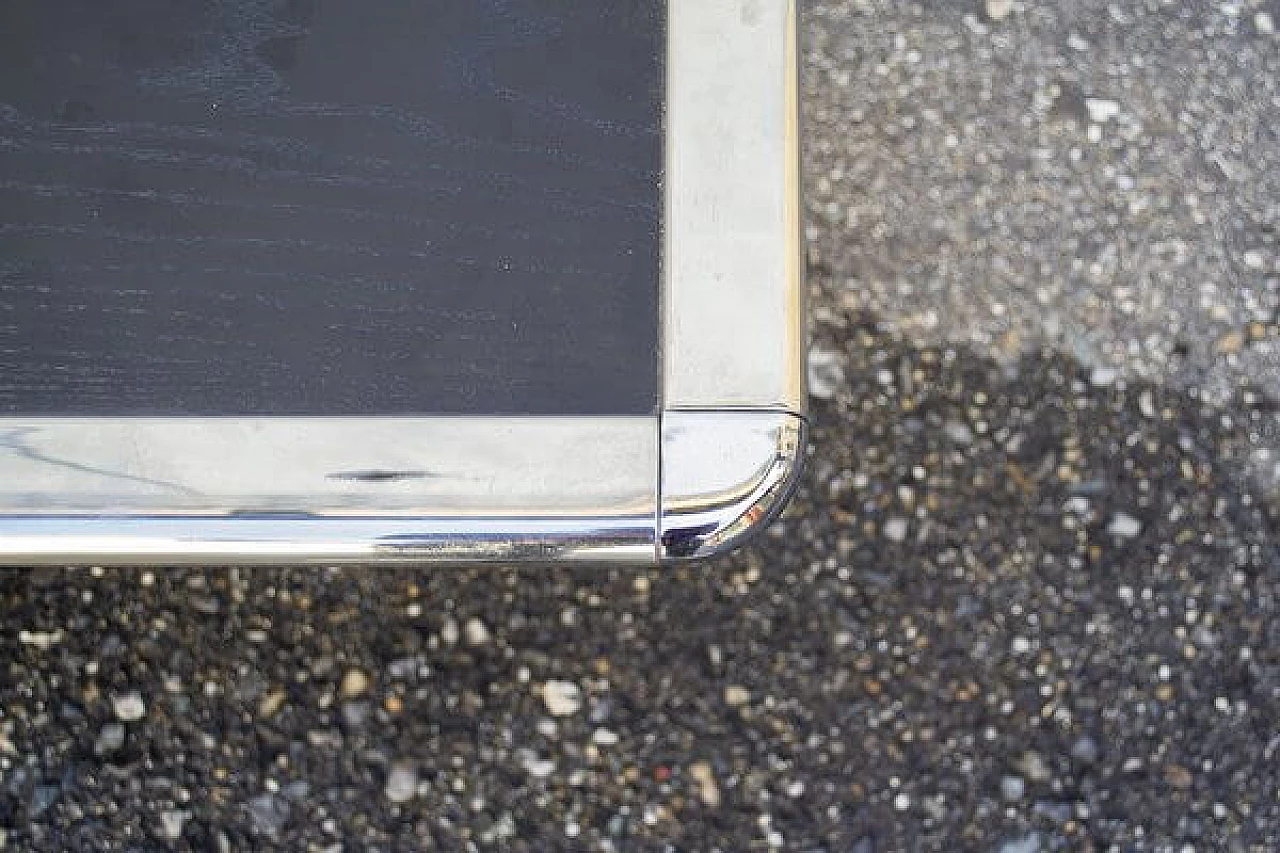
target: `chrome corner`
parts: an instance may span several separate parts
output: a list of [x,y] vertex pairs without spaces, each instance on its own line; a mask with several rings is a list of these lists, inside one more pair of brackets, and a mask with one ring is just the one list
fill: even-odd
[[664,561],[701,559],[726,552],[739,545],[778,516],[795,489],[802,463],[806,432],[804,418],[788,411],[666,411],[662,424],[662,465],[660,479],[659,558]]

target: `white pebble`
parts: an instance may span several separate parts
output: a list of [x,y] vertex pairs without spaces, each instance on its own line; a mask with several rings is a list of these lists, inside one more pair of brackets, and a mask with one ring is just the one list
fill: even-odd
[[839,353],[814,347],[808,353],[808,390],[811,395],[820,399],[833,399],[837,392],[845,383],[845,376],[842,362],[844,357]]
[[893,806],[895,810],[901,812],[908,810],[911,805],[911,799],[909,795],[905,793],[900,793],[894,797]]
[[593,734],[592,741],[599,746],[615,746],[619,741],[619,737],[616,733],[604,728],[597,728]]
[[63,641],[64,632],[59,628],[52,631],[37,631],[19,630],[19,640],[21,644],[33,646],[43,651],[47,651],[52,646]]
[[525,759],[523,763],[524,768],[532,777],[545,779],[550,776],[554,771],[556,765],[554,760],[540,758],[535,755],[529,754]]
[[453,646],[457,644],[460,638],[460,632],[457,624],[453,619],[448,619],[443,623],[440,633],[441,641],[448,646]]
[[384,793],[388,800],[394,803],[404,803],[413,798],[417,789],[417,772],[413,765],[405,762],[398,762],[392,766],[384,789]]
[[1118,376],[1117,370],[1106,367],[1095,367],[1090,376],[1090,383],[1096,387],[1108,387],[1114,384]]
[[1125,539],[1135,537],[1141,533],[1142,525],[1139,520],[1125,513],[1117,513],[1113,518],[1108,527],[1109,532],[1114,536]]
[[1112,100],[1100,98],[1085,98],[1085,105],[1091,121],[1097,124],[1104,124],[1120,115],[1120,104]]
[[988,18],[993,21],[998,21],[1002,20],[1010,15],[1014,8],[1012,0],[986,0],[985,5],[985,10]]
[[191,816],[190,812],[179,810],[165,810],[160,813],[161,833],[166,839],[173,841],[179,839],[182,835],[184,825]]
[[575,684],[571,682],[552,680],[545,683],[543,690],[543,699],[548,712],[555,716],[568,716],[576,713],[580,710],[582,703],[582,696],[581,689]]
[[883,535],[891,541],[901,543],[906,539],[908,530],[908,523],[906,519],[902,518],[891,518],[885,522],[883,529]]
[[724,693],[724,700],[726,704],[732,707],[739,707],[747,704],[750,700],[750,694],[748,690],[740,686],[734,685],[730,685],[725,688]]
[[1066,511],[1079,515],[1083,515],[1089,512],[1090,508],[1090,503],[1088,499],[1080,496],[1070,498],[1065,505]]
[[123,722],[135,722],[142,719],[146,713],[146,706],[144,700],[138,692],[133,691],[119,695],[113,697],[112,706],[116,717]]
[[1255,14],[1254,21],[1255,28],[1259,34],[1268,35],[1274,34],[1276,30],[1274,20],[1268,12],[1261,11]]
[[484,622],[477,618],[471,618],[465,625],[464,631],[467,644],[473,647],[477,647],[487,645],[490,640],[490,633]]

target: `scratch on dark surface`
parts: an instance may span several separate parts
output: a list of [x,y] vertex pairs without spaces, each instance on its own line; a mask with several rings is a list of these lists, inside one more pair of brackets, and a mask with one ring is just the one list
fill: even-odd
[[175,483],[143,477],[83,464],[50,456],[29,446],[24,439],[28,434],[39,432],[38,428],[24,427],[0,432],[0,448],[10,450],[18,457],[92,475],[164,488],[190,495],[200,494],[194,490]]
[[425,471],[412,470],[408,471],[370,470],[366,471],[338,472],[327,475],[327,479],[345,481],[369,483],[385,483],[436,478],[438,475]]

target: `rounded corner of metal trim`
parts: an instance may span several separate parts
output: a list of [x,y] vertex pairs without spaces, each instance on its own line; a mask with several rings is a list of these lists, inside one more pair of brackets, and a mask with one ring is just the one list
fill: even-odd
[[662,459],[659,529],[659,560],[665,562],[699,560],[720,555],[739,547],[778,517],[795,491],[802,470],[807,436],[805,417],[790,411],[669,411],[663,416]]

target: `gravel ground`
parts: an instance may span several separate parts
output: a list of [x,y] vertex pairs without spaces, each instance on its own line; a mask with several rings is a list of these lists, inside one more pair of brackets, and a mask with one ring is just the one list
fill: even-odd
[[1272,851],[1280,849],[1280,636],[1273,439],[1280,168],[1280,6],[1274,3],[814,2],[806,10],[812,290],[815,298],[814,439],[808,474],[791,512],[753,548],[713,565],[668,571],[51,570],[0,574],[0,848],[29,851],[787,850],[806,851]]

